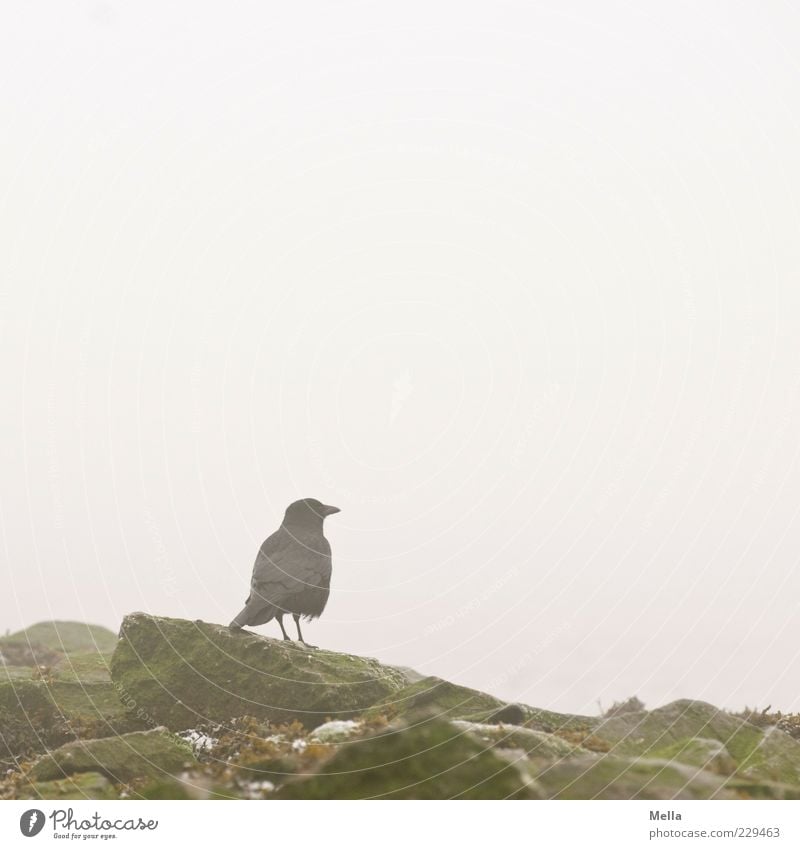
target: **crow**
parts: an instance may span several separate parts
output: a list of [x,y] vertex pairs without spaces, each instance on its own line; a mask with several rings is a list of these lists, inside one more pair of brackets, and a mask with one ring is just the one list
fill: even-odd
[[240,630],[244,625],[255,626],[277,619],[285,640],[291,640],[284,627],[282,618],[288,613],[293,616],[300,641],[305,643],[300,626],[300,618],[313,619],[320,616],[328,601],[332,569],[331,548],[323,533],[324,517],[340,512],[339,508],[323,504],[316,499],[308,498],[293,502],[287,507],[282,524],[261,546],[255,561],[251,582],[251,590],[244,607],[229,625],[231,630]]

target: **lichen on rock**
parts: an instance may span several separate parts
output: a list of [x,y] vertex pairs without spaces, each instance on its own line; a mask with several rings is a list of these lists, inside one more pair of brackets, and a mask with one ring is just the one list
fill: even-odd
[[106,738],[72,741],[37,759],[28,773],[32,781],[48,781],[83,772],[98,772],[116,783],[126,783],[143,777],[158,778],[190,768],[196,762],[190,745],[161,727],[144,732],[137,732]]
[[220,625],[135,614],[125,617],[111,666],[111,677],[129,703],[146,712],[150,720],[179,731],[206,722],[226,722],[232,718],[246,715],[278,722],[297,720],[309,729],[329,720],[357,717],[376,702],[400,690],[407,681],[402,674],[371,659],[317,649],[287,641],[271,639],[247,632],[234,632]]

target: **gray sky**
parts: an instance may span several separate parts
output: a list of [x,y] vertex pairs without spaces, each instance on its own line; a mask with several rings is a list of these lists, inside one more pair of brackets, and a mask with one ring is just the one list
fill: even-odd
[[343,509],[326,523],[334,554],[333,593],[324,617],[306,630],[312,642],[411,666],[530,704],[583,712],[636,693],[651,706],[679,697],[798,710],[800,330],[798,195],[800,13],[789,3],[331,3],[6,2],[0,28],[0,73],[6,82],[0,114],[0,330],[3,472],[0,488],[0,626],[14,629],[48,618],[89,620],[113,627],[132,610],[227,623],[242,605],[257,548],[294,498],[312,495]]

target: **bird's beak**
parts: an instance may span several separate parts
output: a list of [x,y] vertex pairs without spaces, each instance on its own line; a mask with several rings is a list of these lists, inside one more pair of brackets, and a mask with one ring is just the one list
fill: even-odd
[[326,505],[323,509],[324,516],[332,515],[340,512],[340,508],[334,506]]

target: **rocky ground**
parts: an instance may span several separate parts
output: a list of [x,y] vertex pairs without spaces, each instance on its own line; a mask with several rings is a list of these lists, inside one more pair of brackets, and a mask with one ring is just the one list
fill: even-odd
[[599,716],[562,715],[520,704],[506,704],[492,696],[366,658],[330,652],[203,623],[133,614],[124,619],[120,638],[105,629],[76,623],[45,623],[0,640],[0,799],[216,798],[289,799],[315,798],[477,798],[494,799],[599,798],[682,799],[705,798],[800,798],[800,723],[797,716],[751,711],[734,715],[702,702],[683,700],[649,711],[634,698]]

